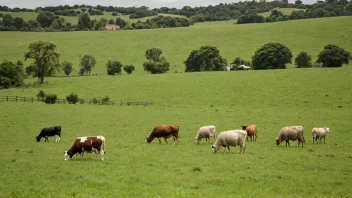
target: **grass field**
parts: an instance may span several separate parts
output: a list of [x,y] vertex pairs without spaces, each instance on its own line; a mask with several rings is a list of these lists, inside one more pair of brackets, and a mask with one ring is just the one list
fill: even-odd
[[[290,8],[281,8],[277,7],[279,8],[273,8],[276,10],[280,11],[284,14],[286,15],[290,15],[293,11],[302,11],[300,10],[304,11],[304,9]],[[270,16],[271,12],[270,10],[269,12],[265,12],[258,14],[263,16],[265,17]]]
[[[100,76],[69,78],[48,78],[49,83],[36,88],[0,90],[0,95],[35,96],[40,89],[48,93],[56,93],[60,99],[72,92],[76,92],[81,98],[88,98],[108,95],[114,101],[124,100],[153,101],[156,105],[144,107],[80,105],[47,105],[39,103],[30,103],[0,102],[0,138],[4,140],[0,147],[1,152],[0,197],[7,197],[320,197],[351,197],[352,153],[349,137],[352,112],[351,68],[345,67],[334,69],[294,69],[270,71],[184,73],[160,75],[123,75],[118,77]],[[258,142],[247,142],[246,154],[240,155],[238,147],[232,148],[232,154],[212,153],[210,145],[202,141],[200,145],[195,144],[194,138],[199,126],[213,124],[217,126],[217,135],[221,131],[237,128],[246,123],[254,123],[258,125]],[[63,161],[63,152],[69,148],[76,137],[87,135],[104,135],[106,139],[106,161],[96,160],[93,154],[86,154],[83,160],[75,158],[69,161]],[[154,126],[160,124],[178,124],[180,128],[180,138],[179,145],[159,144],[157,140],[147,145],[145,138]],[[305,129],[306,144],[298,149],[295,142],[289,147],[275,145],[275,139],[280,128],[289,125],[302,125]],[[35,143],[35,137],[44,126],[62,125],[62,138],[60,143],[48,142]],[[311,127],[331,127],[325,144],[313,145],[311,139]]]
[[[133,64],[136,68],[136,73],[144,73],[143,68],[143,64],[146,60],[144,55],[146,50],[153,47],[162,48],[163,54],[170,63],[170,72],[179,71],[183,72],[185,68],[183,61],[187,59],[191,51],[205,45],[210,45],[218,47],[220,54],[230,62],[239,57],[250,60],[256,50],[268,42],[279,42],[286,45],[292,52],[294,57],[292,61],[299,52],[304,51],[308,52],[312,57],[313,61],[317,61],[317,56],[326,44],[334,44],[346,49],[347,51],[352,52],[352,17],[330,17],[332,18],[311,19],[262,24],[233,25],[233,21],[199,23],[187,28],[160,29],[144,30],[123,31],[73,32],[42,33],[20,32],[0,32],[0,41],[2,48],[0,51],[0,60],[7,59],[13,61],[24,60],[24,54],[28,49],[29,44],[39,40],[52,42],[57,45],[58,51],[61,55],[60,61],[69,61],[73,62],[75,70],[73,75],[77,75],[79,70],[78,64],[80,57],[86,54],[90,54],[96,57],[97,64],[92,73],[102,74],[106,74],[106,70],[105,66],[108,60],[118,60],[124,64]],[[293,68],[295,64],[289,64],[287,68]],[[57,75],[64,75],[62,72]],[[26,64],[30,64],[27,60]]]

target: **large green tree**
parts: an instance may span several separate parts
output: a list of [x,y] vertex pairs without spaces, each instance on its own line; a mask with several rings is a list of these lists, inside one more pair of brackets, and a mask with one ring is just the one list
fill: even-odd
[[17,64],[15,64],[10,61],[4,60],[3,63],[0,64],[0,86],[3,86],[7,88],[10,86],[16,86],[22,83],[25,76],[24,77],[23,67],[23,63],[20,61],[17,62]]
[[192,72],[211,71],[219,71],[223,70],[227,63],[226,59],[225,59],[220,56],[220,52],[216,47],[210,46],[203,46],[198,50],[193,50],[187,59],[184,63],[186,67],[185,71],[188,72]]
[[49,27],[54,19],[58,19],[59,17],[54,15],[52,12],[42,12],[40,13],[39,13],[36,20],[40,23],[41,27]]
[[348,64],[351,57],[350,53],[343,49],[338,46],[329,44],[324,47],[324,50],[319,53],[317,63],[322,63],[323,65],[323,67],[340,67],[344,64]]
[[143,66],[145,71],[147,71],[153,74],[166,73],[168,70],[169,72],[169,67],[170,65],[165,58],[166,57],[161,56],[162,52],[162,50],[158,48],[153,48],[146,50],[145,56],[148,61],[149,59],[149,62],[144,62]]
[[34,61],[31,65],[26,68],[27,75],[28,74],[32,74],[37,77],[40,83],[41,84],[42,84],[44,80],[44,76],[50,76],[54,74],[56,70],[58,71],[60,70],[60,66],[59,61],[60,54],[56,52],[56,45],[49,42],[38,41],[38,42],[31,43],[28,48],[29,48],[29,52],[25,53],[25,60],[29,59],[33,59]]
[[70,72],[71,73],[73,69],[72,63],[67,61],[65,61],[61,64],[62,68],[62,69],[67,76],[69,76]]
[[81,58],[80,63],[81,68],[79,73],[82,75],[85,73],[86,74],[90,75],[92,68],[94,68],[96,63],[96,59],[91,55],[87,55],[87,54],[85,55]]
[[78,20],[78,25],[77,27],[82,30],[83,29],[91,29],[93,25],[93,24],[88,13],[83,13],[79,15]]
[[256,51],[252,58],[252,67],[257,70],[264,69],[285,69],[287,63],[292,63],[291,61],[292,57],[292,53],[291,50],[284,45],[279,43],[267,43]]
[[107,74],[110,75],[121,74],[122,69],[121,71],[121,69],[123,65],[122,66],[121,62],[117,61],[110,61],[110,59],[106,65],[107,69]]

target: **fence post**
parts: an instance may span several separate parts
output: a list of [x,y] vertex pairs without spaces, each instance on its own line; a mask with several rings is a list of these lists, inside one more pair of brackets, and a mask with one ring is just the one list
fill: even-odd
[[122,105],[122,99],[120,105],[121,107]]
[[7,102],[8,100],[8,96],[6,96],[7,98]]
[[33,104],[33,100],[34,100],[32,96],[32,102]]
[[17,95],[16,97],[16,103],[17,101]]

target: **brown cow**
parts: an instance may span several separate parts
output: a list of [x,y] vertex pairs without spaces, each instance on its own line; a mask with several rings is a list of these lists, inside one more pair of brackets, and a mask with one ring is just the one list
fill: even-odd
[[242,125],[242,130],[245,130],[247,133],[247,142],[248,140],[248,136],[252,142],[253,140],[256,141],[257,137],[257,126],[253,124],[249,124],[251,125]]
[[146,137],[147,142],[150,143],[152,142],[154,138],[158,138],[159,140],[160,145],[161,143],[161,142],[160,138],[164,138],[166,143],[168,144],[167,139],[168,138],[172,136],[173,136],[174,142],[173,144],[175,145],[176,141],[178,144],[178,138],[179,126],[177,125],[159,125],[161,126],[156,126],[152,131],[150,135]]
[[99,153],[101,154],[101,158],[102,162],[104,160],[105,148],[105,137],[103,136],[92,136],[88,137],[78,137],[75,141],[71,148],[67,151],[65,151],[64,156],[64,160],[69,160],[67,159],[72,158],[73,155],[77,154],[81,154],[81,157],[83,157],[83,153],[85,152],[92,153],[90,152],[95,152],[96,154],[96,158],[98,157]]

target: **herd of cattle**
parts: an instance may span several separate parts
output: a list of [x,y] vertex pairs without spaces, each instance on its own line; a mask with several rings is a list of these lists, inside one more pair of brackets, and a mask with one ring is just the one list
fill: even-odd
[[[230,147],[240,146],[240,154],[245,153],[246,145],[248,138],[252,141],[256,141],[257,137],[257,126],[253,124],[249,125],[243,125],[241,129],[224,131],[219,134],[217,138],[216,137],[216,126],[204,126],[200,127],[195,138],[196,144],[199,144],[202,139],[205,139],[209,144],[211,138],[216,139],[215,143],[211,147],[213,152],[216,153],[223,146],[225,152],[226,148],[230,151]],[[64,152],[64,160],[67,160],[75,155],[80,154],[82,159],[84,152],[91,153],[96,153],[96,159],[101,154],[101,160],[104,161],[105,147],[105,136],[90,136],[88,137],[77,137],[70,149]],[[151,143],[157,137],[160,145],[163,137],[166,143],[168,138],[173,137],[173,144],[179,143],[178,142],[179,125],[163,125],[159,126],[156,126],[146,138],[147,143]],[[301,126],[289,126],[281,128],[276,138],[276,144],[279,145],[282,141],[286,141],[286,147],[291,144],[288,142],[298,140],[298,146],[301,144],[305,143],[304,132],[304,128]],[[54,126],[47,128],[43,128],[40,133],[36,138],[37,142],[40,142],[41,138],[45,138],[45,142],[50,140],[47,138],[51,136],[56,136],[55,142],[59,142],[61,138],[61,126]],[[313,145],[315,141],[318,144],[318,140],[322,141],[326,136],[329,131],[329,128],[313,128],[312,133]]]

